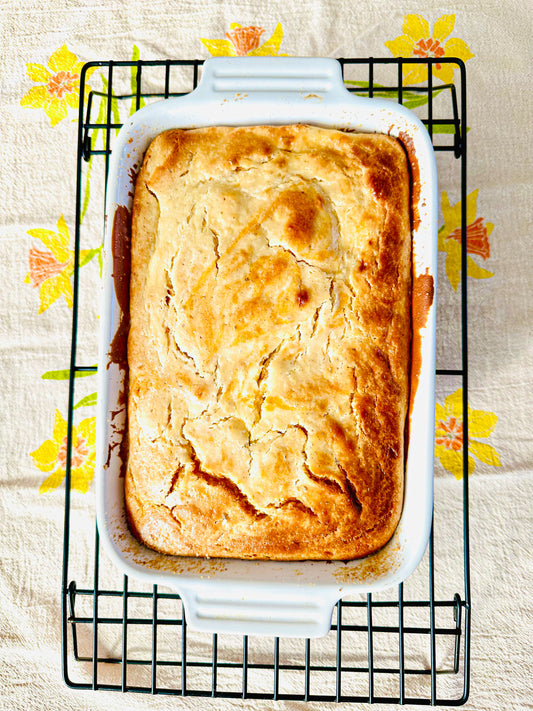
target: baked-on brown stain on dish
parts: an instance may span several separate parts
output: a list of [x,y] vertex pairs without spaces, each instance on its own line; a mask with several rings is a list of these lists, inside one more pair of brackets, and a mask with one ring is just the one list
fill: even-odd
[[129,328],[129,298],[131,263],[131,213],[126,206],[117,206],[114,217],[111,241],[111,247],[113,263],[113,278],[116,298],[122,312],[119,325],[110,347],[108,366],[112,363],[118,364],[122,370],[127,370],[127,340]]
[[116,298],[121,310],[120,320],[108,352],[108,368],[112,363],[119,366],[122,373],[122,386],[117,398],[117,409],[110,413],[111,419],[110,426],[113,430],[113,435],[110,439],[107,456],[106,467],[110,464],[112,452],[118,447],[118,455],[121,461],[121,477],[125,476],[128,454],[127,417],[128,372],[127,343],[130,322],[129,315],[129,303],[131,260],[131,212],[126,206],[117,206],[113,220],[113,226],[111,238],[111,249],[113,264],[113,278]]
[[134,194],[134,190],[138,174],[138,167],[136,163],[128,170],[128,175],[131,185],[131,190],[127,192],[129,197],[133,198]]
[[421,331],[426,325],[429,311],[434,299],[434,281],[433,276],[428,273],[429,269],[426,269],[426,273],[420,274],[415,277],[413,281],[412,294],[412,342],[411,365],[411,384],[410,401],[412,406],[418,386],[422,362],[422,351],[421,353],[422,339]]

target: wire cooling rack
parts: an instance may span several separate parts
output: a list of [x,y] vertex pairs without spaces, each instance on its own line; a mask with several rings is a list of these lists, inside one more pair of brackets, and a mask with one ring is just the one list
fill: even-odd
[[[179,596],[161,587],[133,581],[117,572],[100,548],[97,527],[92,539],[80,525],[75,495],[71,492],[72,457],[67,458],[62,591],[62,662],[64,681],[71,687],[173,695],[258,699],[460,706],[468,699],[470,671],[470,600],[467,454],[464,450],[464,479],[454,490],[456,519],[441,535],[440,512],[436,505],[428,550],[420,566],[407,581],[394,590],[341,600],[334,609],[331,632],[324,639],[296,640],[198,633],[188,629]],[[94,374],[96,367],[83,363],[95,362],[96,344],[86,344],[95,303],[90,284],[84,284],[86,255],[98,252],[93,239],[101,240],[107,172],[114,139],[125,117],[149,102],[190,92],[198,83],[202,60],[132,61],[95,61],[84,66],[81,79],[77,156],[74,294],[68,418],[67,453],[72,450],[76,402],[82,388],[79,376]],[[466,235],[466,79],[464,63],[455,59],[342,59],[341,63],[347,88],[358,95],[385,98],[405,104],[419,115],[432,138],[439,167],[456,187],[462,204],[461,233]],[[463,412],[467,412],[467,335],[466,240],[462,240],[462,280],[456,303],[447,305],[449,323],[443,325],[456,334],[456,349],[438,356],[437,382],[463,389]],[[440,63],[454,66],[455,82],[451,84],[433,83],[433,71]],[[423,70],[426,81],[407,84],[412,69]],[[459,579],[450,580],[450,569],[463,571]],[[464,417],[464,444],[468,442],[467,421]]]

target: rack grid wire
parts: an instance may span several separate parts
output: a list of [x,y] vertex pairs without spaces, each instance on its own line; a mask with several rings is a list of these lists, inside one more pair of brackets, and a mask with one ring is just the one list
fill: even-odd
[[[188,629],[179,596],[159,586],[147,586],[119,574],[101,551],[96,524],[93,542],[79,539],[71,487],[75,396],[79,376],[96,372],[96,366],[79,364],[78,347],[83,310],[80,267],[87,236],[89,190],[88,171],[100,169],[98,218],[102,220],[110,152],[125,112],[130,114],[150,101],[186,94],[196,87],[204,60],[129,61],[95,61],[84,65],[81,78],[77,155],[75,255],[68,417],[62,589],[62,671],[66,685],[80,689],[100,689],[157,694],[227,698],[461,706],[469,696],[471,622],[467,462],[468,422],[464,417],[463,477],[458,496],[458,521],[452,546],[461,559],[462,580],[449,581],[437,570],[435,550],[438,539],[436,510],[426,557],[413,575],[425,578],[426,597],[409,594],[409,579],[392,591],[340,600],[334,609],[330,634],[321,640],[296,640],[196,633]],[[386,98],[404,104],[420,115],[432,139],[438,160],[445,160],[456,173],[461,202],[461,235],[466,235],[466,186],[467,168],[466,77],[464,64],[458,59],[340,58],[348,91],[364,96]],[[463,413],[468,407],[466,243],[463,238],[461,257],[462,276],[454,327],[460,331],[457,362],[451,367],[437,368],[437,384],[442,377],[462,388]],[[454,83],[433,85],[432,70],[436,62],[453,64],[459,79]],[[413,66],[422,64],[427,70],[426,82],[410,85],[404,80]],[[82,547],[86,560],[82,570],[74,570],[74,550]],[[100,72],[103,90],[92,90],[87,81],[93,72]]]

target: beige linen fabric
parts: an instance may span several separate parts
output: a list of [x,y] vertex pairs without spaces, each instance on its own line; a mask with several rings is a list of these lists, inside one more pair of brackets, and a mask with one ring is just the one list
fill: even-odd
[[[280,22],[283,34],[279,53],[308,56],[391,56],[408,14],[423,16],[433,34],[442,33],[440,46],[453,39],[447,54],[464,51],[463,41],[474,56],[467,59],[468,103],[468,175],[471,275],[468,279],[470,392],[474,468],[470,477],[471,560],[473,609],[471,698],[464,708],[485,711],[533,708],[532,523],[533,437],[531,423],[533,380],[531,236],[532,232],[531,99],[532,91],[530,13],[522,2],[425,3],[305,0],[293,4],[276,0],[240,2],[88,2],[50,1],[26,3],[5,0],[0,13],[0,124],[1,128],[0,245],[4,277],[0,305],[2,421],[0,432],[0,529],[3,543],[0,558],[0,709],[204,709],[208,704],[218,709],[303,709],[303,702],[230,701],[77,691],[66,688],[61,678],[60,601],[64,493],[61,468],[67,400],[66,380],[41,378],[47,372],[68,369],[71,330],[70,263],[74,237],[77,111],[66,103],[76,71],[67,54],[54,54],[64,46],[79,60],[131,59],[135,44],[142,59],[207,58],[211,52],[201,39],[224,40],[233,23],[264,28],[259,45],[272,36]],[[456,381],[444,378],[438,384],[436,487],[436,593],[449,599],[463,578],[457,552],[461,483],[454,475],[461,438]],[[93,573],[94,519],[93,458],[94,375],[77,381],[76,488],[72,494],[72,520],[77,534],[70,565],[80,579],[91,585]],[[440,155],[441,247],[439,254],[439,368],[459,366],[458,299],[453,243],[458,244],[453,208],[460,199],[457,168]],[[103,180],[95,167],[84,227],[93,242],[85,246],[78,363],[95,363],[98,309],[94,294],[99,281],[98,252],[102,234],[100,195]],[[427,597],[424,565],[406,586],[415,598]],[[46,93],[65,99],[62,106],[43,103]],[[301,650],[294,640],[283,647],[287,658]],[[442,695],[460,693],[440,677]],[[87,666],[72,675],[81,682],[91,678]],[[333,709],[361,708],[350,704],[326,704]],[[450,650],[438,647],[443,667]],[[241,643],[235,639],[233,655],[240,659]],[[299,691],[298,681],[287,680],[288,690]],[[330,653],[319,645],[317,663]],[[101,88],[101,80],[94,73],[94,88]],[[422,35],[403,45],[412,48]],[[118,575],[109,584],[123,584]]]

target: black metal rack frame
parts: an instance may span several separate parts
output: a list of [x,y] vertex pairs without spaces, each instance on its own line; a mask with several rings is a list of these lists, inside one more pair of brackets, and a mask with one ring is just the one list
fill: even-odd
[[[323,640],[301,640],[301,654],[283,652],[284,639],[230,638],[228,652],[222,635],[203,636],[198,644],[188,629],[179,596],[155,586],[148,588],[117,574],[112,586],[102,583],[104,569],[109,573],[110,563],[100,552],[98,532],[95,526],[93,580],[77,582],[71,571],[71,550],[77,538],[72,516],[71,471],[72,430],[77,376],[97,369],[77,362],[77,351],[80,304],[80,250],[84,244],[82,222],[85,206],[82,173],[92,159],[103,161],[106,179],[113,139],[120,125],[120,105],[138,109],[145,101],[185,94],[197,85],[202,60],[168,60],[164,61],[95,61],[84,66],[81,78],[77,153],[75,268],[73,279],[73,315],[69,391],[62,596],[62,667],[65,683],[73,688],[229,698],[460,706],[468,699],[470,672],[470,602],[467,421],[464,417],[464,443],[460,522],[457,543],[461,549],[463,578],[456,587],[461,591],[439,597],[436,591],[435,540],[433,529],[422,574],[427,575],[427,598],[411,600],[405,593],[409,580],[387,595],[368,595],[339,602],[334,612],[331,633]],[[462,235],[466,235],[466,187],[467,167],[466,76],[463,61],[453,58],[432,59],[344,58],[340,60],[349,90],[367,96],[384,96],[402,103],[411,103],[425,112],[423,119],[437,152],[446,154],[459,165]],[[468,412],[466,239],[462,240],[460,307],[460,368],[437,369],[437,376],[449,377],[463,389],[463,412]],[[458,84],[433,85],[432,66],[437,63],[452,63],[458,71]],[[429,75],[424,85],[405,86],[403,82],[405,67],[416,62],[426,64]],[[172,90],[173,71],[188,71],[190,85],[185,92]],[[99,92],[88,89],[87,71],[99,67],[104,89]],[[129,72],[131,91],[114,91],[121,72]],[[390,663],[384,663],[377,651],[381,634],[386,636]],[[329,644],[329,652],[320,655],[332,662],[319,664],[313,661],[313,649]],[[384,69],[396,77],[386,85],[376,83],[375,76]],[[441,92],[450,111],[442,117],[434,99]],[[436,658],[442,640],[453,649],[445,660]],[[172,654],[161,652],[160,639],[170,634]],[[419,640],[427,653],[410,653],[410,641]],[[437,687],[445,677],[454,681],[443,696]],[[364,81],[350,81],[345,74],[355,71],[366,74]],[[142,632],[144,643],[131,650],[132,640]],[[380,679],[387,677],[389,693],[380,693]],[[111,629],[115,642],[101,643]],[[414,695],[409,686],[415,678],[418,690]],[[150,90],[144,88],[147,75],[152,83]],[[253,675],[262,677],[259,686],[253,682]],[[153,84],[155,74],[161,78],[155,90]],[[102,148],[93,138],[98,133]],[[107,672],[115,669],[113,680]],[[170,606],[170,616],[163,611]]]

